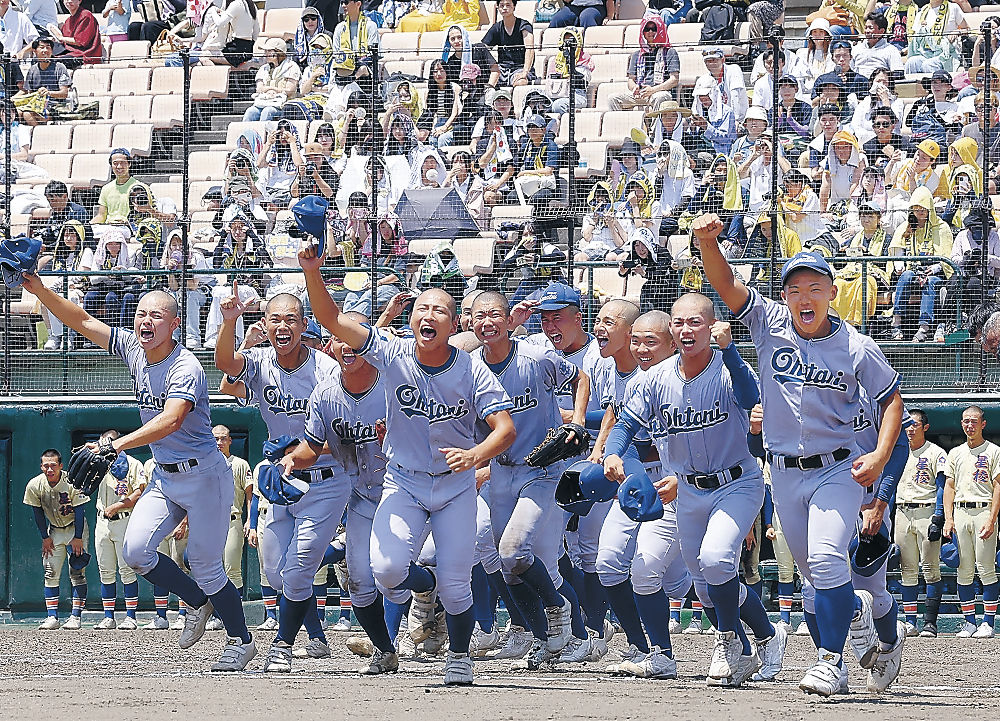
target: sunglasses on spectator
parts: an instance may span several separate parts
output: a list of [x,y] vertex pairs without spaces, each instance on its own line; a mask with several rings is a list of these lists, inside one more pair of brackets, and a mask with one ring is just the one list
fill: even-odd
[[875,122],[874,124],[873,122],[873,127],[877,128],[881,127],[883,128],[887,127],[891,127],[892,124],[889,122]]
[[648,26],[643,29],[643,33],[655,33],[657,30],[656,26],[651,25],[649,26]]

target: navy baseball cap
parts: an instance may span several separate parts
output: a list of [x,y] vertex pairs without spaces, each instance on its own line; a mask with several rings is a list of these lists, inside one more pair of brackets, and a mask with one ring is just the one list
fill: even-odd
[[543,311],[559,310],[572,305],[574,306],[581,307],[581,300],[579,292],[571,287],[563,283],[553,282],[546,287],[540,296],[538,310]]
[[322,332],[320,326],[312,319],[308,319],[306,329],[302,334],[301,338],[311,338],[317,340],[322,340]]
[[789,276],[796,271],[802,269],[808,269],[825,275],[833,281],[834,275],[832,269],[825,259],[820,254],[812,252],[802,251],[795,255],[784,264],[781,274],[781,280],[783,285],[786,283]]
[[78,555],[73,553],[72,549],[68,548],[67,551],[70,567],[75,570],[81,570],[87,567],[91,559],[91,555],[86,551],[84,551]]
[[634,521],[643,522],[661,519],[664,513],[664,507],[652,482],[640,465],[640,473],[629,474],[619,488],[617,496],[619,504],[624,514]]

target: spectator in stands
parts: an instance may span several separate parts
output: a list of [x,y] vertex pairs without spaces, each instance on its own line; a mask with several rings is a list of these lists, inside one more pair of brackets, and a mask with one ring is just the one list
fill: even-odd
[[523,205],[532,205],[533,221],[536,234],[541,242],[555,242],[554,231],[550,221],[549,202],[556,197],[558,185],[557,175],[560,161],[560,151],[553,138],[546,130],[547,123],[544,117],[536,115],[528,119],[526,135],[518,149],[516,160],[517,174],[514,178],[514,193],[508,194],[508,200],[512,202],[515,198]]
[[[417,123],[418,140],[440,147],[448,147],[451,143],[454,126],[461,112],[461,86],[449,80],[442,59],[435,59],[430,65],[428,87],[425,107]],[[494,102],[500,90],[494,96]],[[509,91],[507,97],[509,102]]]
[[466,29],[458,25],[453,25],[449,28],[442,55],[449,81],[460,84],[463,88],[462,101],[462,111],[453,135],[453,144],[461,145],[468,142],[470,133],[476,121],[485,111],[483,104],[486,91],[496,89],[500,75],[499,66],[488,48],[483,43],[473,43]]
[[371,74],[370,65],[369,46],[378,39],[378,29],[374,22],[361,14],[361,0],[347,0],[344,5],[344,20],[337,25],[333,33],[334,68],[338,84],[345,85],[354,80],[370,79],[364,86],[367,90],[371,89],[370,82]]
[[[39,257],[38,270],[69,271],[79,271],[92,266],[94,249],[84,246],[83,239],[86,233],[82,222],[70,219],[63,225],[51,253]],[[49,337],[44,347],[45,350],[56,350],[61,347],[64,334],[64,326],[55,316],[43,307],[42,316],[49,330]],[[82,303],[83,293],[89,286],[84,276],[69,276],[66,297],[78,304]],[[60,282],[58,291],[62,293],[63,286]]]
[[119,148],[112,151],[109,159],[114,177],[110,182],[103,186],[100,192],[97,211],[92,221],[95,224],[127,224],[130,210],[129,201],[129,195],[132,187],[138,182],[131,174],[130,169],[132,156],[127,149]]
[[[44,187],[44,195],[49,204],[50,210],[47,226],[56,235],[66,221],[72,219],[81,222],[85,227],[89,226],[90,217],[85,208],[81,205],[70,200],[68,188],[65,183],[59,180],[52,180]],[[93,232],[88,229],[85,233],[85,241],[88,237],[93,243]]]
[[761,106],[751,106],[744,120],[743,125],[745,132],[733,143],[729,154],[737,165],[741,165],[744,161],[753,151],[757,141],[769,126],[768,115]]
[[[889,131],[894,134],[904,109],[904,103],[897,95],[893,78],[888,70],[878,69],[872,73],[869,94],[856,105],[850,127],[860,142],[867,143],[877,133],[874,124],[876,117],[885,118],[890,116],[894,122]],[[887,135],[884,129],[881,135],[884,139]],[[872,156],[868,153],[870,161]]]
[[695,189],[694,175],[688,154],[679,142],[672,140],[666,140],[658,147],[656,163],[656,175],[659,179],[659,201],[662,218],[658,228],[654,227],[654,233],[661,237],[668,237],[677,233],[679,228],[678,217],[686,211],[694,195]]
[[967,215],[979,208],[982,204],[982,187],[981,172],[977,166],[964,164],[958,166],[948,175],[949,181],[949,193],[950,197],[947,205],[940,214],[941,219],[950,225],[953,230],[953,234],[959,232],[964,226],[964,220]]
[[[140,40],[155,43],[164,30],[170,30],[168,20],[179,13],[186,12],[189,3],[196,0],[155,0],[151,2],[153,13],[149,13],[154,16],[146,21],[140,20],[130,23],[128,30],[129,40],[133,41]],[[197,11],[191,14],[193,18],[198,16]]]
[[[53,24],[48,27],[50,35],[65,47],[65,52],[59,55],[59,60],[70,69],[83,65],[102,62],[103,49],[98,22],[91,11],[82,7],[82,0],[64,0],[64,5],[70,14],[61,27],[57,29]],[[10,53],[11,47],[0,29],[0,40]],[[10,32],[10,23],[4,15],[4,20]],[[5,0],[0,0],[0,9],[2,9]]]
[[838,111],[838,125],[842,125],[851,118],[852,108],[847,99],[842,81],[837,74],[826,74],[822,80],[817,79],[814,89],[815,96],[812,101],[813,109],[810,125],[811,132],[819,132],[819,112],[820,108],[831,106],[836,107]]
[[[202,341],[200,317],[202,308],[206,303],[209,286],[205,283],[210,279],[214,282],[211,276],[199,274],[188,276],[185,294],[187,309],[185,321],[185,346],[191,350],[201,350]],[[178,273],[184,265],[183,240],[180,230],[175,230],[169,235],[161,265],[165,269],[173,272],[167,275],[167,290],[181,303],[180,277]],[[193,246],[188,250],[186,267],[190,270],[209,270],[210,267],[203,253]],[[180,338],[179,328],[175,333],[176,338]]]
[[[973,138],[978,143],[978,151],[976,161],[981,168],[986,167],[985,158],[985,152],[988,145],[990,161],[988,171],[990,180],[996,176],[996,164],[1000,157],[1000,123],[996,122],[996,112],[997,102],[1000,98],[992,97],[991,101],[994,112],[994,118],[990,125],[990,141],[986,143],[985,134],[986,116],[985,103],[985,97],[982,93],[975,98],[976,121],[963,126],[962,136]],[[990,195],[995,191],[991,188]]]
[[[12,98],[17,103],[26,100],[28,95],[37,93],[36,98],[44,102],[39,104],[31,103],[20,112],[22,122],[26,125],[33,126],[46,123],[50,118],[50,104],[62,103],[68,98],[71,86],[70,74],[65,65],[52,59],[53,41],[48,37],[40,37],[33,42],[32,46],[35,51],[36,61],[26,73],[23,90]],[[44,106],[42,114],[36,111]]]
[[622,201],[616,205],[616,216],[627,234],[631,234],[634,229],[642,227],[647,228],[654,233],[658,231],[659,221],[663,215],[655,193],[655,189],[645,171],[640,171],[629,177],[625,184]]
[[[124,293],[126,289],[131,287],[135,279],[118,275],[98,276],[89,276],[89,289],[83,296],[83,307],[87,312],[113,326],[128,327],[132,322],[132,318],[125,317]],[[127,235],[121,227],[114,227],[106,230],[100,240],[93,256],[92,265],[84,270],[121,272],[135,269],[127,244]]]
[[917,115],[928,111],[933,119],[944,128],[956,123],[959,116],[957,103],[952,99],[954,95],[952,83],[952,76],[944,70],[935,70],[930,78],[922,79],[922,84],[926,92],[925,96],[916,100],[909,109],[904,120],[904,125],[912,128]]
[[[215,348],[222,317],[220,305],[223,299],[233,295],[233,282],[238,283],[239,297],[252,310],[257,310],[261,300],[265,295],[268,284],[266,276],[258,272],[238,272],[243,271],[259,271],[273,267],[273,262],[262,241],[244,215],[239,214],[226,223],[225,236],[215,247],[212,258],[212,267],[224,273],[225,283],[218,283],[211,288],[211,303],[207,317],[204,344],[206,348]],[[243,324],[238,321],[236,332],[238,338],[242,339],[245,330]]]
[[[962,229],[955,237],[950,258],[963,272],[953,274],[946,284],[946,299],[958,305],[958,311],[963,317],[984,298],[993,297],[1000,279],[1000,240],[992,213],[979,206],[965,216]],[[988,234],[984,265],[983,250],[984,224]],[[939,324],[939,331],[943,341],[945,328]]]
[[718,214],[725,227],[729,227],[734,219],[742,214],[744,207],[737,168],[731,159],[720,154],[715,159],[707,171],[700,186],[696,190],[690,209],[692,214],[714,213]]
[[628,232],[616,214],[612,196],[612,190],[607,182],[600,181],[591,188],[587,201],[588,212],[584,213],[582,229],[582,240],[577,247],[574,258],[575,262],[600,261],[606,260],[613,262],[625,259],[628,255]]
[[515,174],[514,155],[510,137],[503,125],[501,116],[495,111],[486,114],[486,130],[488,142],[485,150],[476,163],[482,171],[485,184],[484,201],[487,206],[500,204],[512,188],[508,184]]
[[533,29],[531,23],[514,15],[516,0],[498,0],[497,10],[502,17],[488,29],[483,39],[483,45],[497,48],[496,54],[500,71],[499,84],[503,86],[515,87],[535,83],[534,61],[535,57]]
[[330,122],[323,122],[318,127],[315,134],[315,142],[320,145],[325,158],[332,164],[336,141],[336,129]]
[[629,253],[627,258],[619,263],[619,276],[627,279],[630,274],[646,279],[640,291],[639,304],[641,311],[660,310],[669,307],[676,293],[672,288],[670,282],[673,274],[672,267],[673,260],[667,247],[657,245],[653,234],[643,227],[633,232],[629,239]]
[[[811,249],[824,234],[830,234],[821,214],[820,199],[810,185],[808,177],[801,169],[793,168],[785,174],[784,191],[780,195],[780,202],[783,213],[785,226],[796,233],[803,248]],[[817,244],[823,247],[836,249],[836,242],[823,241]]]
[[837,40],[831,43],[831,52],[834,65],[834,69],[830,72],[817,78],[817,82],[813,90],[823,80],[830,76],[835,76],[839,78],[842,86],[849,102],[853,106],[861,99],[867,96],[869,91],[869,80],[858,73],[852,68],[853,57],[851,44],[845,40]]
[[565,52],[557,52],[548,60],[544,85],[547,95],[553,99],[552,111],[560,115],[565,114],[569,108],[569,96],[571,89],[574,94],[574,105],[577,110],[588,106],[587,90],[594,67],[593,57],[584,52],[584,37],[579,28],[569,27],[563,31],[560,45],[564,44],[570,36],[574,39],[576,46],[575,74],[571,82],[569,78],[569,67]]
[[642,20],[642,29],[639,40],[639,49],[632,53],[628,67],[628,91],[610,96],[609,105],[612,110],[627,110],[635,108],[647,108],[665,99],[673,98],[672,89],[678,86],[680,67],[679,55],[676,50],[670,47],[667,35],[666,27],[658,16],[652,15]]
[[325,29],[323,20],[319,12],[315,7],[307,6],[302,11],[299,27],[297,28],[293,42],[293,56],[296,62],[303,68],[310,64],[310,58],[314,52],[310,42],[319,35],[329,35]]
[[602,25],[606,19],[614,17],[616,4],[614,0],[568,0],[552,17],[549,22],[549,28],[557,28],[571,26],[577,26],[583,28]]
[[[205,57],[207,62],[212,62],[221,57],[225,39],[218,30],[222,19],[222,0],[187,0],[185,17],[170,30],[175,46],[187,46],[190,50],[189,62],[196,63],[201,57]],[[182,65],[182,57],[178,54],[170,54],[165,59],[165,65],[178,67]],[[191,30],[195,31],[192,37],[181,37]]]
[[838,131],[829,144],[827,155],[822,165],[822,181],[820,195],[820,206],[823,212],[830,210],[832,205],[849,200],[860,182],[862,173],[867,164],[865,156],[861,151],[856,138],[847,131]]
[[252,59],[254,43],[260,31],[256,5],[252,0],[226,0],[226,4],[216,30],[225,41],[222,50],[222,57],[210,58],[217,64],[228,64],[235,68]]
[[737,135],[736,118],[733,107],[723,100],[713,79],[708,76],[702,76],[695,84],[693,113],[689,121],[689,132],[695,136],[702,136],[719,154],[728,155]]
[[[0,0],[0,42],[6,52],[18,58],[24,58],[32,52],[31,43],[39,37],[39,33],[25,14],[13,8],[9,0]],[[79,6],[79,0],[69,0],[69,2],[76,2]]]
[[[771,109],[773,97],[773,68],[774,50],[770,48],[763,53],[763,63],[765,72],[753,83],[752,98],[752,105],[761,107],[768,111]],[[778,73],[779,81],[786,76],[786,62],[783,54],[779,54],[779,68]],[[798,90],[798,85],[796,80],[796,93]]]
[[869,13],[865,20],[864,33],[865,41],[856,45],[853,52],[853,63],[855,71],[864,77],[871,78],[875,70],[884,69],[890,72],[894,78],[901,78],[904,70],[900,50],[886,40],[887,20],[882,14],[874,13]]
[[863,144],[863,150],[870,164],[884,173],[885,169],[897,151],[910,155],[914,152],[915,148],[909,138],[902,136],[894,130],[898,122],[896,116],[891,108],[883,106],[873,109],[871,124],[875,136]]
[[49,35],[48,27],[50,24],[55,25],[58,23],[58,10],[55,0],[19,0],[18,5],[19,10],[28,18],[35,28],[39,35]]
[[[511,89],[500,88],[493,92],[488,100],[490,106],[500,117],[499,121],[504,128],[512,144],[516,146],[523,135],[521,129],[522,125],[514,115]],[[487,129],[487,116],[491,114],[488,112],[477,121],[472,131],[471,144],[474,152],[483,153],[491,137]],[[526,102],[526,109],[530,109]]]
[[332,166],[325,158],[322,146],[317,143],[307,143],[304,148],[304,158],[298,167],[298,174],[291,187],[291,196],[296,199],[311,195],[318,195],[330,200],[335,197],[339,183],[339,179]]
[[877,2],[873,14],[884,17],[888,31],[889,43],[902,52],[907,49],[908,41],[908,27],[912,25],[913,19],[918,9],[917,4],[911,0],[892,0],[892,2]]
[[254,202],[266,201],[267,199],[259,184],[258,170],[256,160],[256,155],[244,147],[239,147],[230,153],[226,163],[226,176],[222,191],[222,198],[230,197],[231,193],[229,186],[233,178],[242,177],[247,181]]
[[962,42],[957,36],[958,30],[968,31],[969,26],[958,4],[947,0],[931,0],[917,12],[908,31],[908,45],[905,69],[907,73],[928,73],[940,70],[953,72],[959,69],[962,61]]
[[306,0],[305,7],[314,7],[319,11],[325,28],[335,27],[339,20],[341,13],[341,0]]
[[[725,63],[723,50],[717,49],[703,50],[703,58],[708,74],[701,76],[698,81],[712,79],[712,95],[713,105],[727,104],[732,108],[736,119],[744,118],[749,107],[743,71],[736,65]],[[699,113],[697,102],[694,106],[694,113]]]
[[[245,216],[248,222],[252,222],[258,235],[262,235],[268,223],[268,216],[260,201],[252,196],[249,179],[238,175],[229,179],[226,186],[226,195],[223,197],[220,210],[216,213],[216,217],[222,223],[213,223],[213,227],[223,227],[235,217],[239,215]],[[268,207],[273,208],[277,207],[284,208],[291,204],[283,201],[281,205],[275,204],[273,197]]]
[[756,48],[752,48],[752,52],[759,52],[760,42],[765,37],[779,31],[783,34],[784,0],[758,0],[749,4],[747,10],[747,19],[749,23],[749,38],[756,43]]
[[[376,291],[376,311],[386,306],[402,289],[401,277],[405,276],[406,268],[405,259],[408,248],[399,218],[391,211],[380,216],[376,225],[374,260],[375,265],[384,268],[392,268],[395,272],[379,273]],[[359,312],[369,317],[374,317],[369,276],[364,285],[359,291],[348,293],[344,301],[345,312]],[[365,236],[363,243],[355,248],[355,256],[363,258],[362,265],[371,267],[373,260],[372,237],[369,231]]]
[[[798,91],[798,81],[790,75],[783,75],[778,82],[779,99],[777,117],[778,133],[795,136],[799,138],[810,138],[812,134],[810,128],[812,110],[808,103],[795,97]],[[768,108],[767,123],[774,124],[775,120],[773,109]],[[748,110],[747,119],[752,115]]]
[[447,173],[445,165],[439,153],[435,148],[428,146],[420,146],[413,156],[411,162],[409,188],[416,189],[435,189],[441,187]]
[[649,137],[653,139],[653,142],[671,140],[680,143],[684,137],[683,132],[685,124],[685,118],[691,115],[690,109],[680,106],[676,100],[661,100],[653,109],[645,114],[645,118],[649,123]]
[[334,55],[331,36],[322,32],[310,40],[311,52],[308,57],[308,63],[302,71],[298,87],[298,97],[287,102],[282,109],[283,116],[292,120],[305,120],[310,123],[323,118],[325,105],[329,102],[331,93],[336,86],[333,64]]
[[[903,340],[902,323],[912,292],[920,292],[919,329],[912,338],[912,342],[923,342],[930,337],[938,296],[938,286],[949,278],[953,271],[950,265],[934,261],[908,261],[892,263],[899,276],[895,286],[891,335],[891,340]],[[951,257],[953,242],[952,229],[936,215],[930,190],[922,185],[913,191],[910,200],[910,212],[908,220],[896,229],[889,247],[889,253],[893,255]]]
[[383,122],[385,137],[385,143],[382,154],[386,156],[401,155],[406,156],[409,162],[415,154],[419,147],[414,123],[408,114],[396,113],[392,114],[386,113],[383,117]]
[[141,222],[149,217],[155,219],[165,226],[172,226],[176,220],[176,207],[173,200],[165,198],[164,207],[158,208],[157,200],[153,195],[148,185],[137,181],[129,190],[128,199],[130,211],[127,219],[133,233]]
[[[749,180],[749,194],[748,209],[754,213],[768,206],[772,191],[772,175],[775,163],[771,137],[762,134],[755,144],[752,152],[738,168],[740,178]],[[781,185],[785,174],[792,168],[779,146],[777,156],[777,185]]]
[[282,109],[286,101],[296,94],[301,71],[295,61],[287,55],[285,42],[279,38],[269,38],[264,42],[265,62],[256,73],[256,91],[253,96],[254,102],[244,113],[243,122],[269,121],[282,117]]
[[926,139],[919,143],[913,159],[906,160],[900,150],[896,152],[886,169],[886,182],[892,184],[894,188],[909,193],[913,193],[920,187],[926,187],[931,194],[936,193],[941,182],[940,171],[934,167],[934,163],[940,155],[940,147],[934,140]]
[[[356,86],[347,88],[350,92],[346,95],[346,107],[334,114],[334,126],[336,133],[336,141],[332,157],[338,162],[338,171],[341,170],[339,164],[356,152],[360,154],[367,155],[371,153],[373,145],[380,146],[382,142],[381,124],[373,123],[366,107],[371,105],[371,98]],[[379,134],[376,139],[376,128]]]
[[[133,0],[108,0],[101,15],[105,20],[105,26],[103,32],[109,44],[128,40],[128,28],[131,21],[131,16],[133,8]],[[56,23],[57,19],[53,11],[53,19],[49,22]],[[55,5],[53,0],[52,5],[54,11]]]
[[831,72],[835,69],[830,49],[832,38],[830,22],[821,17],[811,22],[806,35],[806,46],[798,51],[798,63],[796,67],[797,76],[801,83],[804,90],[808,92],[812,91],[817,78]]
[[800,159],[799,166],[809,168],[814,181],[819,181],[821,177],[820,166],[828,154],[829,144],[838,131],[839,127],[840,113],[838,108],[833,105],[824,105],[819,108],[820,133],[809,143],[808,149]]
[[277,128],[269,134],[259,157],[258,163],[266,194],[270,196],[272,205],[279,209],[287,207],[291,201],[291,186],[298,174],[297,165],[301,164],[298,133],[296,128],[286,120],[278,120]]
[[442,184],[443,187],[454,187],[468,210],[481,229],[486,229],[488,225],[489,215],[485,200],[486,185],[481,176],[473,172],[472,156],[469,152],[462,150],[452,155],[451,160],[451,166]]
[[829,31],[832,36],[840,37],[849,36],[844,39],[849,39],[856,30],[859,34],[863,27],[863,14],[865,10],[865,6],[859,3],[846,2],[845,0],[821,0],[820,6],[818,10],[806,16],[806,22],[811,25],[818,20],[825,20],[829,25]]
[[[881,264],[867,263],[867,291],[862,286],[863,270],[860,262],[850,262],[836,272],[835,284],[838,292],[831,305],[842,319],[859,326],[864,318],[871,318],[875,313],[879,293],[889,290],[889,276]],[[881,222],[882,210],[879,206],[867,202],[860,205],[859,214],[861,227],[844,250],[849,259],[861,256],[876,257],[888,253],[888,240]]]

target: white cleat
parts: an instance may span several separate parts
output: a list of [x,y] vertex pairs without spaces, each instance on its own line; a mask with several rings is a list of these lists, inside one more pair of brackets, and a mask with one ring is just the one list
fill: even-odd
[[803,619],[797,627],[795,631],[795,636],[810,636],[809,628],[807,623]]
[[668,630],[671,635],[676,635],[682,633],[682,626],[679,620],[671,618],[669,622]]
[[353,630],[352,621],[346,617],[342,617],[333,625],[332,630],[338,632],[349,632]]
[[179,614],[171,625],[170,628],[173,630],[184,630],[186,623],[186,614],[183,615]]
[[127,615],[118,625],[118,629],[127,631],[136,630],[138,629],[138,625],[136,619]]
[[787,631],[780,623],[774,625],[775,633],[770,639],[758,644],[758,652],[761,662],[760,670],[754,674],[752,681],[773,681],[782,669],[785,650],[787,642]]
[[192,646],[200,640],[203,636],[208,622],[211,618],[214,611],[214,606],[209,598],[201,608],[188,608],[185,619],[183,630],[180,636],[179,643],[180,648],[186,649]]
[[733,677],[736,673],[739,660],[743,650],[742,642],[735,631],[716,632],[716,641],[708,673],[708,679],[727,679]]
[[402,658],[415,658],[417,654],[416,647],[405,628],[400,630],[396,639],[397,655]]
[[531,648],[533,640],[532,634],[522,627],[516,626],[510,626],[506,633],[506,637],[496,650],[489,652],[486,656],[491,660],[518,659],[524,658]]
[[278,622],[276,618],[270,616],[265,618],[263,622],[257,626],[255,630],[262,631],[276,631],[278,628]]
[[547,649],[554,654],[558,654],[566,645],[572,637],[572,628],[571,607],[569,601],[564,599],[562,606],[547,607],[544,609],[548,626]]
[[756,648],[752,648],[751,654],[745,656],[741,654],[736,664],[736,669],[733,676],[725,678],[707,678],[707,686],[714,687],[736,688],[742,686],[746,681],[751,679],[755,673],[761,666],[760,658]]
[[361,675],[379,675],[398,672],[399,662],[398,655],[394,652],[385,652],[376,650],[372,657],[371,663],[366,667],[360,670]]
[[623,675],[626,673],[623,667],[626,663],[630,663],[634,665],[640,664],[645,658],[647,654],[638,649],[634,644],[630,644],[627,650],[621,652],[622,658],[621,662],[609,665],[605,668],[605,672],[614,675]]
[[523,662],[528,670],[535,671],[540,669],[543,665],[553,663],[560,655],[549,650],[546,641],[541,639],[533,638],[532,645]]
[[963,626],[956,634],[956,638],[971,638],[973,634],[977,632],[978,628],[974,623],[969,622],[965,622]]
[[265,673],[290,673],[291,667],[292,650],[290,646],[283,642],[274,642],[270,647],[264,665],[263,669]]
[[615,634],[614,626],[606,619],[603,626],[603,634],[599,635],[592,630],[588,630],[588,634],[591,644],[591,652],[588,661],[598,662],[608,653],[609,645]]
[[94,627],[95,630],[112,630],[117,628],[117,624],[114,618],[110,617],[105,617],[97,624]]
[[840,659],[839,655],[820,648],[817,662],[808,669],[800,682],[799,687],[803,692],[828,697],[838,692],[841,688],[841,668],[836,664]]
[[793,631],[790,623],[783,620],[779,620],[774,626],[781,626],[785,630],[787,635],[792,635]]
[[995,638],[995,630],[992,625],[984,621],[979,626],[976,631],[972,634],[972,638],[980,639]]
[[301,648],[292,651],[293,658],[313,658],[315,659],[331,657],[331,650],[329,646],[319,639],[309,639],[305,646]]
[[702,622],[699,618],[699,620],[692,619],[688,626],[684,629],[682,633],[686,635],[699,635],[703,633]]
[[80,616],[72,615],[67,618],[65,622],[61,628],[65,630],[80,630],[82,627],[82,621]]
[[213,615],[206,624],[205,629],[207,631],[220,631],[226,629],[221,619]]
[[359,635],[350,637],[346,640],[345,645],[351,652],[360,657],[369,658],[373,656],[375,652],[374,646],[368,637]]
[[445,665],[444,684],[447,686],[457,685],[468,686],[473,684],[473,662],[471,658],[468,654],[462,654],[453,652],[449,650],[447,653],[447,659]]
[[434,580],[434,586],[427,592],[412,592],[412,600],[408,618],[409,635],[415,645],[429,638],[434,631],[436,623],[437,589],[437,580],[433,570],[428,568]]
[[157,615],[148,623],[141,627],[145,630],[169,630],[170,625],[167,619]]
[[855,596],[861,601],[861,611],[855,611],[850,627],[848,642],[861,667],[867,669],[872,667],[878,654],[878,639],[873,620],[872,611],[872,595],[864,590],[855,590]]
[[581,663],[590,660],[591,654],[593,650],[590,636],[586,639],[580,639],[574,636],[567,644],[562,651],[558,658],[558,663]]
[[47,616],[45,620],[38,626],[39,630],[55,630],[60,628],[60,623],[58,618],[54,616]]
[[657,646],[653,646],[650,653],[637,663],[624,661],[619,665],[620,673],[642,678],[665,679],[677,679],[677,668],[676,661],[670,656],[665,653]]
[[212,672],[236,672],[244,670],[248,664],[257,654],[256,644],[252,638],[249,643],[244,644],[240,638],[234,638],[230,637],[224,650],[218,662],[211,667]]
[[897,621],[897,642],[890,651],[879,651],[878,656],[869,672],[867,686],[869,693],[884,693],[898,676],[901,666],[902,655],[906,634],[905,624]]
[[905,635],[908,637],[915,637],[919,636],[919,631],[916,626],[917,625],[907,622],[905,624]]
[[487,652],[496,648],[500,641],[500,634],[495,625],[490,633],[486,633],[477,626],[474,630],[470,643],[470,655],[475,657],[484,656]]

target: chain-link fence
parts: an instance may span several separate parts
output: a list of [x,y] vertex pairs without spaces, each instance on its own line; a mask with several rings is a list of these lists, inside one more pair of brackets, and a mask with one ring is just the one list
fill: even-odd
[[[18,62],[6,57],[4,234],[42,237],[43,282],[110,324],[129,327],[140,295],[155,287],[176,294],[184,320],[178,336],[211,367],[210,351],[221,320],[219,306],[237,279],[251,308],[241,333],[260,316],[262,302],[280,291],[306,296],[295,256],[304,238],[291,211],[307,196],[329,202],[320,224],[329,253],[324,274],[337,302],[372,316],[398,291],[442,285],[459,299],[470,289],[500,289],[515,303],[555,280],[571,282],[584,293],[588,327],[606,299],[625,296],[647,308],[666,308],[683,291],[708,291],[689,226],[699,212],[718,212],[726,226],[723,246],[744,282],[777,299],[782,261],[801,248],[824,253],[837,271],[837,312],[879,341],[911,390],[971,390],[993,381],[982,356],[961,334],[969,310],[996,293],[989,242],[996,225],[989,210],[1000,158],[996,84],[972,72],[973,92],[943,113],[923,113],[937,101],[936,74],[874,74],[855,88],[792,71],[801,54],[786,52],[778,36],[753,41],[741,30],[730,44],[703,43],[699,23],[655,24],[667,42],[653,64],[639,65],[646,19],[591,28],[585,33],[536,25],[520,67],[479,44],[486,31],[386,32],[363,53],[338,53],[342,37],[307,43],[279,11],[268,11],[254,56],[235,68],[219,56],[141,42],[114,43],[108,61],[74,69],[68,98],[18,89]],[[119,394],[131,390],[126,370],[62,325],[19,288],[4,294],[3,389],[7,395]],[[976,32],[935,35],[936,43],[978,36],[977,57],[991,57],[998,44],[989,22]],[[910,342],[929,324],[926,343]],[[963,138],[978,139],[973,159]]]

